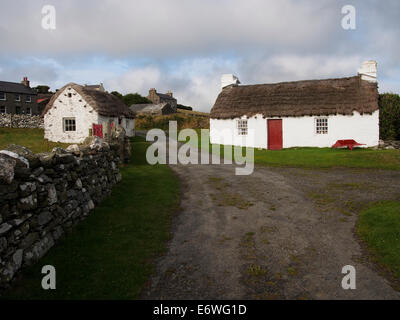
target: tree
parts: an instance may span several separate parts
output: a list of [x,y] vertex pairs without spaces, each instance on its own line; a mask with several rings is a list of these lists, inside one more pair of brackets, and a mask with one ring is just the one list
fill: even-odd
[[119,98],[119,99],[123,100],[123,95],[117,91],[112,91],[111,94]]
[[46,85],[39,85],[34,88],[34,90],[35,88],[37,92],[41,94],[51,93],[49,91],[50,87]]
[[379,118],[380,126],[380,138],[384,140],[400,140],[400,96],[397,94],[389,93],[385,93],[379,95],[380,120]]
[[131,106],[133,104],[141,104],[152,103],[151,101],[137,93],[131,93],[124,95],[122,100],[127,106]]

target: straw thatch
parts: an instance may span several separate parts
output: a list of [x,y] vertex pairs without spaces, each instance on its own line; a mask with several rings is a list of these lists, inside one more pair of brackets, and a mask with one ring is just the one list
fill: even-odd
[[[62,88],[57,91],[53,96],[43,111],[42,116],[44,116],[51,108],[56,100],[59,99],[61,94],[67,94],[69,88],[74,89],[99,115],[110,117],[115,117],[124,116],[128,118],[135,118],[135,113],[130,110],[122,101],[113,95],[109,93],[93,89],[73,83],[69,83]],[[66,88],[67,93],[64,92]]]
[[358,76],[353,77],[336,79],[300,81],[294,82],[285,82],[273,84],[269,84],[234,86],[224,88],[218,97],[211,111],[211,118],[220,119],[230,119],[243,116],[253,116],[260,113],[263,117],[282,117],[313,116],[334,115],[338,114],[347,115],[351,115],[355,110],[362,114],[370,114],[378,109],[378,93],[377,84],[363,80]]

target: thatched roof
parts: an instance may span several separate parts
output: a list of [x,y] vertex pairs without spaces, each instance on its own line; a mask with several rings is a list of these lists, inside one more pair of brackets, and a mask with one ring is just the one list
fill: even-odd
[[124,116],[128,118],[135,118],[135,113],[130,110],[122,101],[115,96],[107,92],[91,89],[90,88],[73,83],[69,83],[57,91],[52,97],[46,107],[43,111],[42,116],[44,116],[51,108],[56,100],[59,99],[60,95],[64,93],[65,89],[71,88],[78,92],[86,102],[88,104],[100,115],[109,117],[113,117]]
[[273,84],[246,85],[240,86],[231,86],[224,88],[218,97],[211,111],[210,117],[218,119],[230,119],[246,115],[249,117],[260,113],[264,117],[283,117],[332,115],[336,114],[351,115],[353,111],[357,111],[361,114],[365,113],[370,114],[378,109],[378,91],[376,83],[361,80],[359,76],[336,79],[300,81],[294,82],[285,82]]

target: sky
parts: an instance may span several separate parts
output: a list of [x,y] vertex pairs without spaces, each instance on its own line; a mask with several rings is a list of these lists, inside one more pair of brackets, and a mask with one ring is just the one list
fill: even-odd
[[[192,106],[195,110],[207,112],[211,109],[221,89],[220,82],[221,75],[227,73],[235,74],[242,84],[250,84],[354,76],[364,60],[376,60],[378,64],[378,79],[379,91],[400,93],[400,0],[345,0],[274,0],[83,0],[2,0],[0,14],[0,80],[20,82],[27,75],[33,87],[40,84],[48,85],[54,90],[70,82],[81,84],[103,83],[107,91],[118,91],[125,94],[137,92],[147,96],[149,88],[155,88],[160,92],[172,90],[179,103]],[[341,26],[344,15],[341,8],[346,5],[352,5],[355,9],[355,29],[346,30]],[[48,15],[41,11],[46,4],[55,7],[55,29],[43,29],[42,22]]]

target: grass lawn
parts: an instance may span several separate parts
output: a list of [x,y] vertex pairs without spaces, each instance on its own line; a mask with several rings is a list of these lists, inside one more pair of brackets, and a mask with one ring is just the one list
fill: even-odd
[[55,146],[66,148],[69,144],[58,143],[50,142],[44,139],[44,129],[29,129],[7,128],[0,128],[0,150],[6,148],[10,144],[16,144],[28,147],[31,150],[36,153],[43,152],[47,152],[51,151]]
[[360,236],[366,243],[373,255],[376,261],[393,272],[397,279],[400,279],[400,201],[386,201],[374,205],[360,213],[359,219],[357,227],[357,231]]
[[[133,158],[130,163],[121,169],[123,179],[121,183],[114,187],[112,195],[93,211],[87,219],[79,224],[36,265],[25,270],[22,277],[11,291],[6,293],[6,298],[23,299],[133,299],[138,298],[142,289],[152,272],[154,258],[165,252],[166,242],[170,236],[170,226],[171,216],[179,206],[179,180],[166,165],[151,166],[146,163],[145,152],[148,145],[142,138],[132,138]],[[57,290],[41,290],[41,267],[48,264],[56,267]]]
[[[258,149],[250,148],[254,150],[254,159],[256,164],[271,166],[286,166],[293,167],[316,168],[348,167],[351,168],[374,168],[396,170],[400,170],[400,150],[374,150],[370,148],[356,148],[351,151],[347,149],[317,148],[293,148],[278,150],[272,150]],[[220,145],[217,153],[224,155],[224,148]],[[198,145],[200,147],[200,129],[196,129],[199,138]],[[209,144],[210,153],[212,152],[210,142]],[[242,148],[242,153],[245,154],[245,148]],[[229,156],[232,157],[232,152]]]

